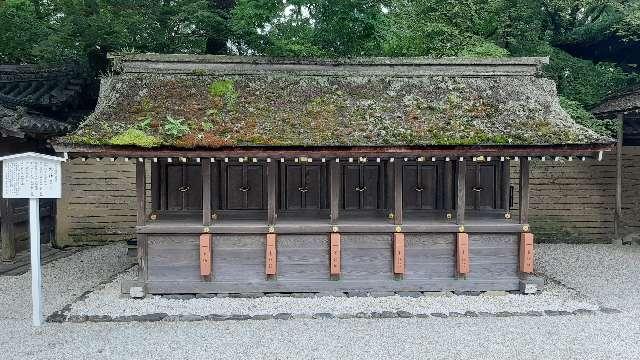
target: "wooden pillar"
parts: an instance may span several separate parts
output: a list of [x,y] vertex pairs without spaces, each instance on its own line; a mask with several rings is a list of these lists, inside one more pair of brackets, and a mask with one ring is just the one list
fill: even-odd
[[519,191],[519,220],[521,224],[528,224],[529,202],[529,162],[528,157],[523,156],[520,161],[520,168]]
[[614,238],[613,243],[616,245],[622,245],[623,242],[622,237],[621,221],[622,217],[622,175],[623,177],[622,160],[623,141],[624,133],[624,114],[620,113],[617,115],[618,125],[616,151],[616,206],[614,218]]
[[160,169],[160,165],[158,161],[152,161],[151,164],[151,211],[154,212],[160,210],[160,190],[162,186],[161,184]]
[[452,165],[451,161],[446,161],[444,167],[444,195],[443,197],[444,209],[449,213],[453,207],[452,194],[453,196],[452,181],[453,173],[452,169]]
[[[13,204],[11,199],[0,198],[0,238],[2,246],[1,253],[2,261],[10,261],[14,260],[16,253],[16,243],[14,227],[14,215]],[[0,185],[2,181],[0,178]],[[1,190],[1,184],[0,186],[0,192]]]
[[210,226],[212,218],[211,207],[211,162],[209,158],[201,158],[202,187],[202,210],[203,208],[202,216],[203,226]]
[[[136,162],[136,192],[137,214],[137,226],[143,226],[146,222],[146,175],[144,159],[138,159]],[[147,235],[138,233],[137,236],[137,250],[138,270],[139,280],[145,282],[148,276],[147,269]]]
[[267,201],[268,199],[267,220],[269,225],[275,225],[277,216],[277,173],[278,167],[276,161],[270,161],[267,165]]
[[403,189],[403,181],[402,177],[403,165],[401,161],[395,161],[393,166],[394,172],[394,224],[399,225],[403,224],[403,195],[402,197]]
[[510,164],[510,160],[506,160],[501,162],[502,163],[501,182],[501,195],[502,207],[506,213],[510,212]]
[[330,161],[330,184],[329,188],[330,194],[330,216],[331,224],[335,225],[337,223],[339,215],[340,183],[341,183],[340,178],[340,165],[336,158]]
[[456,213],[456,220],[458,225],[463,226],[465,218],[466,194],[466,163],[463,161],[458,161],[457,172],[457,190]]

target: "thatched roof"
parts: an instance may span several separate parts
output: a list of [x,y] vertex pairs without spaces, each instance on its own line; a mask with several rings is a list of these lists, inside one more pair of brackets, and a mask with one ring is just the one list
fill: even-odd
[[627,90],[618,94],[612,95],[592,110],[593,114],[600,117],[606,117],[618,113],[622,113],[636,111],[640,111],[640,87],[635,87],[635,88]]
[[475,59],[376,58],[345,60],[294,60],[247,57],[166,55],[145,55],[115,56],[115,74],[102,79],[100,99],[95,112],[72,134],[60,140],[62,144],[74,146],[87,145],[209,149],[234,146],[386,146],[497,145],[552,145],[609,143],[609,139],[575,123],[560,107],[554,82],[538,76],[539,68],[548,59],[538,58]]

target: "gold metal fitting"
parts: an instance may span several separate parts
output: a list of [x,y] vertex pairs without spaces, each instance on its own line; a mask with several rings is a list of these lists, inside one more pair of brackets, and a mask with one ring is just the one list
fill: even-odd
[[338,227],[337,226],[333,226],[332,228],[332,232],[338,232]]
[[395,217],[394,213],[389,213],[388,216],[389,219],[393,219]]
[[522,228],[524,232],[528,232],[530,229],[529,225],[528,224],[524,224],[522,227]]
[[400,226],[396,226],[395,228],[395,232],[399,233],[400,231],[401,233],[401,227]]
[[271,233],[274,233],[275,231],[275,227],[273,226],[269,226],[268,230],[270,234]]
[[461,233],[465,231],[465,229],[463,225],[460,225],[458,229],[458,233],[459,232]]
[[151,220],[156,220],[157,218],[157,214],[151,214],[150,217]]
[[450,220],[452,219],[452,214],[451,213],[447,213],[446,216],[447,219]]
[[217,220],[218,216],[216,213],[213,213],[211,216],[211,217],[213,220]]
[[505,219],[511,219],[511,213],[508,212],[504,214]]
[[208,227],[204,227],[203,231],[204,233],[208,233],[210,232],[210,228]]

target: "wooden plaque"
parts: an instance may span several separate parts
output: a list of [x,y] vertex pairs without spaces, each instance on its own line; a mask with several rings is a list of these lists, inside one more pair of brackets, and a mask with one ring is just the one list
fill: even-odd
[[394,267],[394,273],[400,275],[404,274],[405,266],[405,233],[394,233],[394,244],[393,242],[394,250],[394,257],[393,261]]
[[533,273],[534,255],[534,248],[533,250],[534,237],[532,233],[521,233],[520,250],[520,271],[523,273]]
[[463,275],[468,274],[470,270],[469,257],[469,237],[467,233],[457,233],[457,242],[456,246],[457,250],[457,263],[456,269],[458,274]]
[[276,275],[277,271],[277,261],[276,238],[276,234],[272,233],[268,233],[266,237],[266,266],[265,271],[266,275]]
[[330,275],[340,275],[341,269],[341,237],[340,233],[330,233]]
[[204,277],[209,277],[212,273],[212,260],[211,262],[212,254],[211,248],[212,242],[212,234],[200,234],[200,275]]

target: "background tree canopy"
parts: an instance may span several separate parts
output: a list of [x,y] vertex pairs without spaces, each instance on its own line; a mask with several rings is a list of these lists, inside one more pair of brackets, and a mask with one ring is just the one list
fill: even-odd
[[577,118],[588,116],[584,111],[603,100],[608,94],[639,83],[637,64],[640,59],[640,1],[634,0],[266,0],[0,0],[0,63],[53,63],[75,61],[87,63],[98,72],[106,69],[106,52],[202,53],[283,56],[344,57],[363,56],[497,57],[514,56],[550,56],[551,64],[545,69],[548,76],[556,81],[566,109]]

